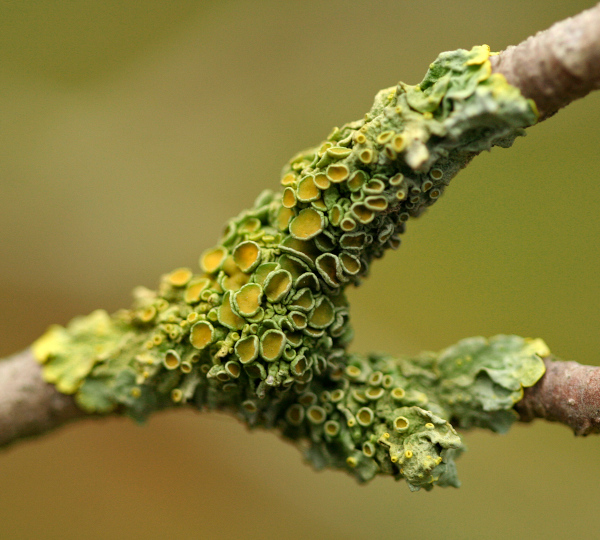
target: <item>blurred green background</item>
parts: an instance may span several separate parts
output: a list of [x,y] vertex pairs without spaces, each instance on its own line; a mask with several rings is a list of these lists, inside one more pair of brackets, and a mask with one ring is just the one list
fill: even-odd
[[[196,267],[198,254],[216,240],[226,219],[249,205],[261,188],[276,188],[281,165],[296,151],[321,141],[332,127],[363,116],[377,90],[402,80],[416,85],[438,52],[485,43],[497,51],[593,4],[589,1],[338,1],[106,1],[100,2],[23,0],[0,3],[0,357],[27,347],[48,326],[100,307],[113,311],[128,304],[135,285],[155,286],[159,275],[181,265]],[[470,451],[457,462],[463,487],[411,494],[405,485],[384,477],[362,487],[340,472],[315,473],[302,463],[299,452],[270,433],[252,432],[224,415],[174,412],[155,416],[143,428],[119,419],[80,423],[0,453],[0,537],[4,539],[198,538],[203,539],[412,538],[598,538],[595,517],[600,499],[600,438],[575,439],[565,427],[542,423],[515,427],[507,437],[475,432],[465,435]],[[409,227],[400,250],[376,264],[363,288],[351,291],[356,351],[378,349],[396,353],[438,350],[466,336],[511,333],[544,338],[557,356],[600,365],[599,252],[600,156],[600,95],[598,91],[532,130],[512,148],[480,156],[454,180],[442,201]]]

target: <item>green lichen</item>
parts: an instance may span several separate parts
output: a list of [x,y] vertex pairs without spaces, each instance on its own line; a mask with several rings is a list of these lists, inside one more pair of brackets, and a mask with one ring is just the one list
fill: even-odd
[[294,157],[281,172],[282,195],[265,190],[251,208],[228,222],[219,244],[200,256],[201,275],[183,267],[162,277],[158,290],[136,289],[132,308],[109,316],[102,310],[72,321],[66,328],[52,327],[34,346],[35,355],[44,365],[44,377],[62,392],[73,394],[80,407],[91,413],[123,412],[140,421],[158,409],[187,403],[200,408],[229,410],[250,425],[279,429],[285,438],[310,442],[305,456],[317,467],[345,468],[363,482],[380,473],[406,479],[411,490],[439,485],[458,485],[453,460],[464,448],[454,427],[485,427],[502,433],[516,417],[512,407],[522,396],[522,387],[533,385],[543,373],[544,344],[512,336],[468,339],[438,354],[428,353],[415,358],[394,358],[384,355],[358,356],[346,352],[352,337],[345,287],[358,284],[386,248],[397,248],[407,220],[435,202],[456,173],[476,154],[495,145],[508,146],[538,117],[534,105],[497,74],[492,74],[486,46],[440,54],[419,86],[399,85],[380,91],[365,118],[334,129],[325,142]]

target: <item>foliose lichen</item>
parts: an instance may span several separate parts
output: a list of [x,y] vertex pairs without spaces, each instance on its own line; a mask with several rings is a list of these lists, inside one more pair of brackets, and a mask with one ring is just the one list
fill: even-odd
[[66,328],[53,326],[33,347],[45,377],[63,393],[73,394],[80,407],[91,413],[123,412],[140,421],[156,410],[185,403],[204,409],[228,409],[252,427],[277,428],[288,439],[309,442],[305,455],[314,466],[346,469],[363,482],[380,473],[405,479],[412,490],[440,485],[458,485],[453,459],[464,449],[455,428],[479,426],[502,432],[517,418],[512,406],[522,397],[522,387],[534,385],[545,369],[540,357],[549,354],[544,343],[511,336],[467,339],[439,354],[425,353],[416,358],[348,354],[352,335],[345,289],[365,277],[373,260],[398,247],[407,219],[417,216],[438,199],[454,175],[476,154],[495,145],[506,147],[537,119],[536,107],[498,74],[491,74],[488,46],[440,54],[419,86],[401,84],[378,92],[372,109],[362,119],[334,129],[323,144],[299,153],[282,169],[282,193],[263,192],[251,208],[228,222],[219,244],[200,255],[200,275],[185,267],[163,276],[157,291],[136,288],[132,307],[110,316],[101,310],[73,320]]

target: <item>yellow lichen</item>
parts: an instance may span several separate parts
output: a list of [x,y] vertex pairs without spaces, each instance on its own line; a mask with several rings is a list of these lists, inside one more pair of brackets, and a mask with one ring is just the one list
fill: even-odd
[[307,240],[313,238],[323,231],[324,226],[324,222],[322,214],[316,210],[311,208],[306,208],[299,213],[292,221],[290,225],[290,232],[294,238],[301,240]]
[[329,180],[334,183],[341,183],[349,177],[350,171],[347,165],[343,164],[331,164],[327,169],[326,175]]
[[314,201],[320,197],[321,193],[319,188],[316,184],[314,176],[308,175],[300,180],[298,184],[297,191],[297,197],[299,201],[304,202],[309,202]]
[[239,314],[244,317],[249,317],[256,314],[259,311],[262,294],[262,290],[261,286],[255,283],[250,283],[243,286],[234,296],[234,303]]
[[259,341],[257,336],[251,335],[236,342],[234,350],[239,359],[242,364],[247,364],[253,361],[258,357],[259,349]]
[[170,284],[176,287],[182,287],[186,285],[189,281],[193,275],[192,271],[188,268],[180,268],[170,273],[167,278]]
[[202,349],[208,345],[213,342],[214,336],[214,330],[213,325],[206,321],[200,321],[192,326],[190,334],[190,342],[194,347],[198,349]]
[[259,245],[255,242],[251,241],[246,241],[237,245],[233,253],[233,259],[235,263],[241,271],[246,273],[251,271],[259,265],[261,257],[261,253]]
[[274,361],[280,357],[283,351],[286,342],[286,338],[284,333],[278,330],[272,330],[267,331],[262,337],[260,341],[260,355],[268,362]]

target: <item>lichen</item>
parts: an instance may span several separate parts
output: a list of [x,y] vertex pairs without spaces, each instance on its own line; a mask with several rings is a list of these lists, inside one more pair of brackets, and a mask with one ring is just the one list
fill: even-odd
[[444,53],[431,65],[420,86],[401,84],[378,92],[372,109],[362,119],[334,129],[323,144],[299,153],[282,169],[282,194],[264,191],[251,208],[228,222],[219,244],[200,255],[201,275],[183,267],[163,276],[157,291],[136,288],[132,307],[110,316],[100,311],[73,320],[66,328],[53,326],[33,347],[46,379],[63,392],[73,394],[80,407],[93,414],[119,410],[140,421],[157,409],[188,404],[204,409],[228,409],[250,425],[279,429],[285,438],[309,442],[306,457],[315,467],[343,468],[363,482],[380,473],[406,479],[411,490],[439,485],[458,485],[453,460],[464,448],[454,427],[485,427],[502,433],[516,417],[511,407],[522,397],[522,387],[533,385],[543,373],[544,344],[502,335],[489,341],[474,337],[437,354],[427,353],[415,358],[393,358],[386,355],[359,356],[347,353],[352,336],[345,288],[364,279],[373,260],[398,247],[407,219],[417,216],[438,199],[454,175],[476,154],[495,145],[507,146],[538,118],[534,103],[523,98],[501,75],[491,73],[488,47]]

